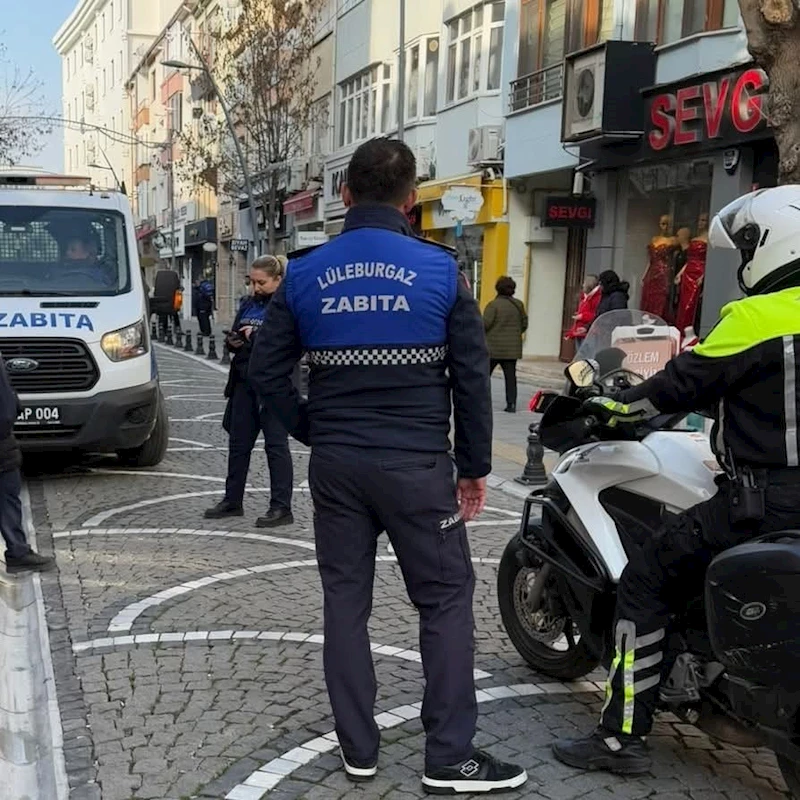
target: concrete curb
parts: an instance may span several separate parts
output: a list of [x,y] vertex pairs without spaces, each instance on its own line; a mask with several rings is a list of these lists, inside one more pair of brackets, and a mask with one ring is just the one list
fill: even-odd
[[[66,800],[69,792],[63,748],[63,735],[59,711],[39,574],[15,578],[0,574],[0,784],[4,800],[31,800],[36,798],[58,800]],[[28,494],[23,490],[24,515],[30,543],[35,545]]]
[[[496,489],[518,499],[525,499],[534,487],[528,487],[517,483],[513,480],[492,473],[487,478],[487,485],[491,488]],[[167,353],[174,353],[204,366],[217,372],[228,374],[228,369],[213,361],[209,361],[204,357],[195,355],[167,345],[153,342],[156,348]]]

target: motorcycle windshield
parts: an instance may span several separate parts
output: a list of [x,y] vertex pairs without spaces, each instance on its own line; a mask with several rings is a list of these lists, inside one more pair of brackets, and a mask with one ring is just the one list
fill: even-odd
[[574,359],[595,361],[599,368],[598,378],[600,382],[607,376],[622,370],[643,380],[662,370],[667,362],[678,353],[680,342],[679,331],[658,317],[638,310],[627,309],[608,312],[595,320]]

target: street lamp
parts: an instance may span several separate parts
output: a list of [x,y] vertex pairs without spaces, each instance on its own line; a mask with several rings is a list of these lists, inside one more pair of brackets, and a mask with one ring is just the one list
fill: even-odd
[[250,218],[254,241],[255,255],[258,256],[260,252],[259,244],[258,227],[255,205],[255,200],[247,164],[228,108],[224,98],[205,60],[191,37],[187,37],[199,64],[191,64],[178,60],[168,60],[161,62],[163,66],[179,70],[198,70],[203,72],[207,78],[221,106],[231,136],[233,140],[237,155],[243,174],[245,186],[249,201]]

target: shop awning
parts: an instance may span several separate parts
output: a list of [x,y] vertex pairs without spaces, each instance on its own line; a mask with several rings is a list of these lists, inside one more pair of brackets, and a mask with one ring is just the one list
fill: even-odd
[[429,181],[422,183],[418,188],[418,203],[429,203],[440,199],[449,188],[457,186],[467,186],[481,188],[483,177],[481,172],[477,172],[461,176],[439,180]]
[[319,189],[313,189],[300,192],[287,199],[283,204],[284,214],[295,214],[307,211],[313,210],[316,198],[319,193]]
[[137,240],[141,240],[155,233],[156,228],[151,226],[143,226],[136,231],[136,236]]

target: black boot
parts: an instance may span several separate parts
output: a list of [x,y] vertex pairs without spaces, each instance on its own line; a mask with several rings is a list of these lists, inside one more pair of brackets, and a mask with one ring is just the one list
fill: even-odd
[[54,558],[40,555],[31,551],[25,555],[17,557],[12,557],[6,556],[6,570],[8,574],[16,574],[26,572],[44,572],[49,571],[55,568],[56,563]]
[[560,761],[574,768],[591,771],[600,770],[622,775],[635,775],[648,772],[651,767],[651,758],[642,737],[614,733],[599,727],[589,736],[581,739],[556,741],[552,747],[555,757]]
[[516,404],[507,404],[507,405],[504,410],[505,412],[510,413],[516,413]]
[[238,505],[226,499],[224,499],[216,505],[208,509],[204,513],[205,519],[219,519],[229,517],[240,517],[244,515],[243,507],[239,503]]
[[265,515],[257,518],[256,523],[256,527],[263,528],[271,528],[293,524],[294,520],[292,512],[283,508],[270,508]]
[[426,793],[447,795],[460,794],[495,793],[508,791],[524,784],[527,780],[527,772],[519,766],[502,762],[487,753],[476,750],[471,758],[458,764],[442,767],[426,767],[422,780],[423,788]]

